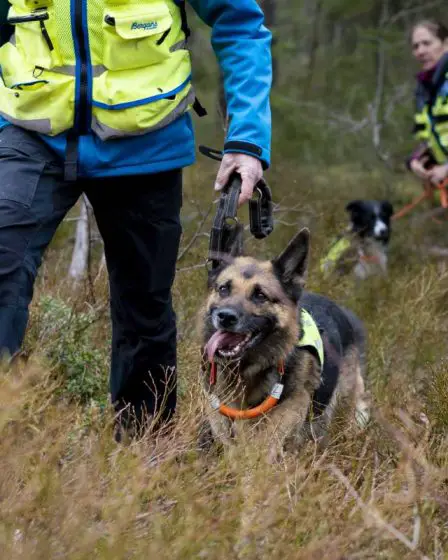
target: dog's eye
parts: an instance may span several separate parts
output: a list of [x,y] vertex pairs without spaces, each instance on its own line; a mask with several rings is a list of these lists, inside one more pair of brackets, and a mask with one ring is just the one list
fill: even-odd
[[253,292],[252,295],[252,300],[256,303],[264,303],[268,301],[269,300],[268,296],[264,293],[262,289],[258,287],[256,287]]
[[230,294],[230,287],[228,283],[225,284],[218,287],[218,292],[221,297],[228,297]]

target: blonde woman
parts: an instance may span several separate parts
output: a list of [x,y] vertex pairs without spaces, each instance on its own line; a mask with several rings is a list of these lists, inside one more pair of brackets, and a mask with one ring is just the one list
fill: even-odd
[[413,55],[419,64],[421,69],[417,76],[415,125],[414,130],[416,138],[422,142],[409,159],[409,168],[416,175],[422,179],[437,184],[448,177],[448,28],[440,22],[431,20],[425,20],[418,22],[413,28],[411,38]]

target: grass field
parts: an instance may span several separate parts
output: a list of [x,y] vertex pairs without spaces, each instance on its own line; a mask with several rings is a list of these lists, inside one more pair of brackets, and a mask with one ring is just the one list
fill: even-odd
[[183,253],[174,289],[179,325],[179,407],[176,425],[171,433],[118,447],[112,439],[112,417],[107,402],[107,380],[109,331],[106,278],[92,270],[93,281],[75,293],[65,279],[70,253],[71,224],[65,224],[49,251],[38,282],[25,349],[27,360],[5,368],[0,380],[0,548],[4,559],[191,559],[219,559],[233,556],[245,494],[243,484],[249,468],[255,482],[251,499],[258,507],[249,532],[259,547],[249,545],[243,554],[245,558],[338,559],[448,558],[448,364],[447,359],[448,307],[448,269],[443,261],[428,257],[416,248],[424,233],[433,236],[439,246],[448,243],[445,225],[426,224],[417,229],[408,218],[396,222],[391,246],[389,275],[356,285],[351,277],[329,282],[321,277],[318,264],[332,238],[345,227],[344,204],[354,198],[390,198],[397,208],[418,193],[419,185],[407,177],[347,167],[313,170],[287,162],[278,165],[269,180],[276,199],[276,227],[272,236],[263,242],[247,239],[247,252],[273,258],[302,224],[311,228],[312,248],[308,289],[329,295],[354,310],[365,322],[369,331],[368,382],[373,402],[373,420],[364,433],[333,431],[330,447],[319,455],[311,442],[299,458],[287,457],[278,465],[265,466],[262,451],[248,444],[241,452],[237,463],[225,454],[203,454],[196,449],[196,433],[202,406],[198,380],[200,357],[195,331],[195,314],[205,295],[205,270],[197,267],[206,257],[210,214],[199,232],[198,228],[214,197],[211,191],[215,169],[213,163],[203,162],[185,172]]

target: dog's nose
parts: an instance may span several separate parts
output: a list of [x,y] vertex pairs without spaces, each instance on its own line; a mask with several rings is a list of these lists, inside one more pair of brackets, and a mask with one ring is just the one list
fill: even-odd
[[219,328],[228,329],[234,327],[238,322],[239,317],[237,312],[230,308],[221,308],[216,313],[217,322]]
[[380,238],[380,239],[386,237],[388,232],[388,228],[385,223],[380,220],[377,220],[374,227],[374,233],[375,237]]

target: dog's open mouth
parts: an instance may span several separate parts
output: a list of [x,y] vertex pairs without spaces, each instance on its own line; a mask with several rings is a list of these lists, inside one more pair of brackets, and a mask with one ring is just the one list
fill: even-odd
[[205,351],[210,362],[214,357],[216,355],[228,359],[235,359],[241,356],[254,338],[255,338],[253,333],[238,333],[227,331],[218,330],[209,339],[205,347]]

